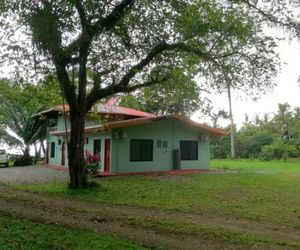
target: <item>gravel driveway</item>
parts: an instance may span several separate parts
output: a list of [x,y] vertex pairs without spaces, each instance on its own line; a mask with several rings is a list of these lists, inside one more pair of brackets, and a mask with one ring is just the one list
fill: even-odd
[[63,171],[49,169],[47,168],[36,166],[27,166],[25,167],[12,167],[6,168],[0,167],[0,183],[15,184],[15,185],[24,184],[44,183],[51,182],[65,182],[69,180],[69,174]]

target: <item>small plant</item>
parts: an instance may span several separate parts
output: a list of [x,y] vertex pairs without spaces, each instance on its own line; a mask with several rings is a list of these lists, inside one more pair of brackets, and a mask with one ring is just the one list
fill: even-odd
[[100,155],[99,153],[95,153],[93,156],[89,150],[85,150],[85,167],[88,175],[91,177],[97,176],[98,172],[99,174],[100,166]]

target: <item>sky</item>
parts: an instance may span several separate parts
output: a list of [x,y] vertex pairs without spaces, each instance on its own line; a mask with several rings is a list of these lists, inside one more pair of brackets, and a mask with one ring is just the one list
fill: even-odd
[[[293,107],[300,106],[300,86],[297,81],[300,74],[300,41],[294,39],[290,41],[287,39],[280,42],[278,48],[278,52],[283,63],[281,72],[278,75],[275,80],[277,86],[274,87],[273,90],[269,90],[265,95],[261,95],[260,99],[255,102],[247,100],[242,100],[235,95],[234,89],[232,92],[233,110],[234,120],[239,129],[241,127],[245,118],[245,114],[248,114],[251,121],[257,113],[260,116],[266,113],[272,114],[276,112],[278,108],[278,103],[288,102]],[[209,96],[215,109],[218,110],[223,109],[228,111],[228,102],[227,93],[222,94],[215,94]],[[197,111],[192,118],[197,121],[211,123],[209,119],[204,117]],[[225,126],[229,124],[229,121],[222,120],[219,125]]]

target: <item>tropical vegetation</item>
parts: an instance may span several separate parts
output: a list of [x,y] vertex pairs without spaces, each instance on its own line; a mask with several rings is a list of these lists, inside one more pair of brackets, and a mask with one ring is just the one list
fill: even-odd
[[[242,127],[236,131],[236,158],[259,158],[264,160],[281,159],[287,160],[290,157],[299,157],[300,153],[300,108],[298,107],[292,108],[288,103],[278,104],[278,111],[273,115],[266,114],[261,117],[257,116],[251,121],[247,116]],[[213,158],[230,158],[230,141],[228,137],[214,139],[212,143],[212,150]]]

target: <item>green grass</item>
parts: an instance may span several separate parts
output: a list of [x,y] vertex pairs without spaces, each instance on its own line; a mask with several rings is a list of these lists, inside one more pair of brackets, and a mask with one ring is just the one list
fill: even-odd
[[300,160],[296,159],[292,159],[286,162],[282,161],[268,161],[248,160],[244,159],[242,160],[212,160],[211,163],[211,167],[214,168],[219,168],[235,170],[241,170],[250,172],[254,172],[261,171],[275,173],[284,173],[282,174],[293,173],[300,174]]
[[61,227],[54,225],[42,224],[36,223],[26,220],[19,219],[0,214],[0,234],[1,248],[2,250],[9,249],[28,249],[32,250],[37,249],[57,249],[55,250],[66,249],[70,250],[75,249],[89,250],[87,249],[145,249],[137,245],[123,241],[115,237],[101,235],[81,230],[74,230]]
[[215,160],[210,164],[215,168],[224,168],[230,170],[219,173],[190,175],[188,176],[164,177],[130,177],[108,178],[100,180],[101,188],[71,191],[67,189],[67,184],[49,184],[22,186],[21,188],[32,191],[46,193],[52,195],[58,195],[109,203],[177,210],[187,212],[191,211],[197,213],[238,218],[245,218],[257,221],[288,225],[290,226],[299,227],[300,221],[300,161],[280,162],[240,161],[219,160]]

